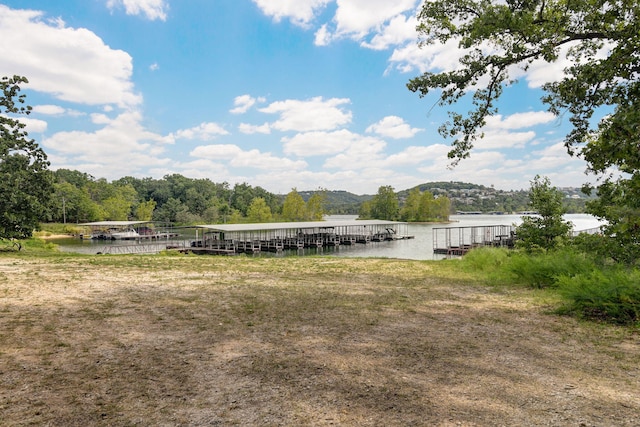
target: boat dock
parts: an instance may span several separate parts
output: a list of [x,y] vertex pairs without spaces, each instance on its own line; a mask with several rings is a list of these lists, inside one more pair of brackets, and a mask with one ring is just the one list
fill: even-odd
[[350,245],[406,239],[413,238],[407,234],[408,227],[407,223],[391,221],[373,220],[352,220],[348,221],[327,221],[272,223],[240,224],[220,224],[195,226],[196,232],[196,239],[190,242],[188,246],[169,248],[185,252],[204,254],[227,254],[269,252],[280,252],[286,250],[298,250],[306,248],[318,248],[343,245]]
[[515,226],[503,225],[487,225],[483,226],[454,227],[436,228],[433,229],[433,250],[434,254],[450,256],[461,256],[467,253],[471,249],[479,247],[500,247],[513,248],[515,241]]
[[178,234],[165,224],[156,224],[151,221],[100,221],[96,222],[77,224],[88,228],[90,232],[78,235],[82,239],[105,240],[125,240],[138,242],[167,240],[178,236]]

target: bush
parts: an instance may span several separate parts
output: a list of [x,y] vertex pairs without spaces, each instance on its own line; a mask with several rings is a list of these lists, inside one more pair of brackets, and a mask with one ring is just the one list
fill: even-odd
[[504,264],[508,256],[508,250],[503,248],[481,247],[482,248],[477,248],[470,251],[462,257],[462,263],[465,269],[473,271],[491,271],[500,269]]
[[473,275],[475,279],[485,278],[488,284],[494,285],[509,284],[513,283],[512,277],[505,274],[505,270],[504,266],[507,260],[510,251],[504,248],[483,247],[473,249],[463,256],[460,262],[460,266],[463,271],[474,273]]
[[559,292],[570,301],[560,312],[576,314],[581,317],[591,319],[597,319],[619,324],[632,324],[640,321],[640,273],[636,270],[624,270],[620,268],[604,270],[595,270],[573,276],[562,276],[558,278]]
[[556,287],[556,278],[563,275],[571,277],[577,274],[591,271],[596,268],[595,262],[586,255],[569,247],[548,251],[542,251],[534,253],[487,247],[474,249],[466,254],[461,262],[464,271],[483,273],[491,284],[520,284],[535,288],[541,288]]
[[556,287],[557,278],[561,276],[572,277],[578,274],[593,271],[596,267],[594,262],[584,254],[567,248],[560,249],[534,254],[529,254],[520,252],[514,253],[509,258],[504,268],[513,275],[515,280],[523,284],[536,288]]

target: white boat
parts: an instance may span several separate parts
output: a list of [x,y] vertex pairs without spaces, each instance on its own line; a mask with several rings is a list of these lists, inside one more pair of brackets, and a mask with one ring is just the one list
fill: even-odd
[[130,227],[123,230],[113,230],[109,233],[111,240],[131,240],[140,237],[140,235],[134,228]]
[[90,235],[91,239],[106,240],[134,240],[140,237],[142,235],[133,227],[143,223],[142,221],[101,221],[103,222],[86,223],[81,225],[89,226],[92,230]]

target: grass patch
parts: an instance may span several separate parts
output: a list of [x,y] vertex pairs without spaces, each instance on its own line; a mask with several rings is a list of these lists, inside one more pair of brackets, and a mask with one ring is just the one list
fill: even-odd
[[639,390],[640,342],[634,329],[577,321],[567,316],[548,315],[549,295],[559,295],[556,290],[523,287],[487,287],[486,274],[503,267],[509,259],[498,252],[496,261],[475,261],[475,271],[462,260],[430,261],[318,257],[284,258],[161,256],[135,255],[109,256],[26,253],[0,255],[0,411],[4,425],[439,425],[443,422],[464,425],[554,425],[560,413],[567,424],[597,424],[613,415],[636,425],[640,411]]

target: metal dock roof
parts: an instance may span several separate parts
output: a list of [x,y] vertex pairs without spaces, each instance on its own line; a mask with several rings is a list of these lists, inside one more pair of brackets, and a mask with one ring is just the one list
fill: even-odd
[[93,222],[77,224],[83,226],[110,226],[121,227],[134,225],[139,224],[148,223],[152,221],[100,221],[96,222]]
[[402,222],[379,220],[343,220],[339,221],[324,221],[302,222],[257,223],[243,224],[224,224],[198,225],[193,227],[223,232],[235,232],[264,231],[290,229],[301,229],[332,228],[358,226],[390,226],[402,224],[407,224]]

